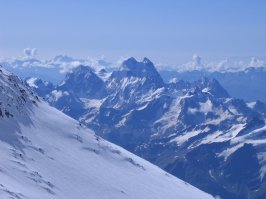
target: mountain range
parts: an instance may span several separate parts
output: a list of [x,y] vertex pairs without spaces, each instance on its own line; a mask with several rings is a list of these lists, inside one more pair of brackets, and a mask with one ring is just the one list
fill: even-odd
[[[194,55],[192,60],[185,64],[181,64],[174,66],[170,66],[158,64],[158,71],[165,82],[176,80],[182,80],[192,82],[204,77],[207,77],[217,79],[221,85],[225,88],[232,97],[247,100],[259,100],[265,103],[266,101],[266,89],[264,86],[266,83],[266,66],[265,61],[253,57],[250,62],[243,60],[228,59],[220,61],[202,61],[201,57]],[[96,73],[100,74],[101,69],[110,72],[117,70],[121,62],[119,59],[116,63],[108,61],[102,57],[100,58],[74,58],[70,56],[62,55],[58,55],[49,59],[39,59],[35,56],[31,56],[25,55],[24,57],[12,58],[0,58],[0,65],[2,65],[10,71],[16,74],[22,78],[34,77],[57,84],[63,80],[66,73],[79,66],[80,65],[90,66],[94,69]]]
[[35,91],[48,101],[53,106],[76,119],[82,124],[94,130],[96,134],[138,155],[155,164],[174,175],[209,193],[228,199],[235,199],[252,198],[261,199],[266,197],[266,179],[265,174],[266,170],[265,123],[266,105],[260,101],[247,101],[232,97],[215,78],[201,78],[195,81],[187,81],[174,79],[167,84],[163,79],[150,60],[145,58],[141,62],[133,58],[129,58],[123,62],[119,68],[111,72],[101,71],[101,73],[87,66],[80,66],[75,68],[67,74],[64,80],[50,90],[37,85],[49,85],[45,83],[39,83],[31,78],[25,81]]
[[[74,199],[93,198],[97,199],[116,198],[144,198],[142,199],[180,198],[189,199],[194,198],[207,199],[213,197],[180,180],[148,162],[117,146],[106,141],[84,126],[77,121],[67,116],[49,105],[28,88],[18,77],[8,72],[4,68],[0,68],[0,155],[1,159],[0,166],[0,198],[31,199],[41,198]],[[49,87],[49,84],[41,84],[39,80],[31,81],[32,85],[36,82],[40,85]]]
[[183,80],[187,81],[192,82],[204,77],[212,78],[217,79],[222,86],[227,90],[230,95],[240,99],[251,100],[259,100],[265,103],[266,101],[266,91],[264,85],[266,85],[266,67],[249,67],[240,71],[236,71],[232,72],[228,71],[221,72],[217,71],[195,70],[191,71],[183,71],[165,70],[161,70],[160,73],[165,82],[176,80]]

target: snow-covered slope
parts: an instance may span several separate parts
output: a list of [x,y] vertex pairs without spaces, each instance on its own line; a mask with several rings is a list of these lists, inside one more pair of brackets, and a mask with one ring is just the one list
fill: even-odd
[[0,121],[0,198],[34,199],[38,198],[75,199],[85,199],[92,198],[96,199],[112,198],[153,199],[160,198],[205,199],[212,198],[211,196],[174,177],[148,162],[98,137],[92,132],[64,114],[40,100],[23,85],[18,78],[7,72],[1,68],[0,75],[0,106],[1,110]]

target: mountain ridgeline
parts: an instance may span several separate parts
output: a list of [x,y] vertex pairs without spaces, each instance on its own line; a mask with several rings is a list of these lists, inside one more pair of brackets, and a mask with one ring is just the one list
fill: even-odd
[[266,102],[266,92],[265,88],[266,80],[266,68],[262,66],[260,67],[253,67],[251,66],[239,71],[212,71],[200,70],[184,71],[164,70],[159,71],[161,75],[165,82],[169,82],[173,79],[183,80],[192,82],[199,79],[203,77],[214,78],[218,80],[221,84],[228,92],[228,93],[234,97],[239,98],[246,100],[258,100]]
[[[155,164],[174,175],[209,193],[228,199],[262,199],[266,197],[266,127],[265,123],[266,105],[259,101],[245,101],[240,99],[232,98],[216,79],[208,78],[202,78],[193,82],[189,82],[181,80],[165,83],[151,61],[145,58],[140,62],[130,57],[122,63],[121,67],[109,74],[105,71],[98,72],[86,66],[79,66],[67,75],[64,81],[42,96],[48,100],[50,104],[79,121],[83,124],[92,129],[99,135],[112,142],[117,144]],[[43,87],[33,86],[31,88],[39,93],[43,93]]]

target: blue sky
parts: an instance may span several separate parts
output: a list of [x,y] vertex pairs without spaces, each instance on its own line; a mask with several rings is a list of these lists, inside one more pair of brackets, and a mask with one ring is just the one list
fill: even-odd
[[146,56],[158,62],[165,62],[174,63],[189,59],[195,53],[207,58],[238,57],[254,56],[258,57],[266,55],[266,0],[260,0],[171,0],[99,0],[95,1],[69,0],[47,0],[43,1],[29,0],[0,0],[1,11],[0,16],[0,56],[19,56],[25,47],[37,48],[39,57],[47,57],[59,54],[66,54],[81,57],[105,55],[107,58],[114,59],[120,56],[131,56],[142,57]]

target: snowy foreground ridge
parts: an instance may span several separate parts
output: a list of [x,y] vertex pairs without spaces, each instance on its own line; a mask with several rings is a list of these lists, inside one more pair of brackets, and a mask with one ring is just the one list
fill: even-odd
[[84,127],[80,126],[78,122],[70,118],[59,111],[40,100],[23,85],[17,77],[0,68],[0,165],[0,199],[12,198],[21,199],[39,198],[43,199],[50,198],[65,199],[69,198],[74,199],[126,198],[139,199],[178,199],[208,199],[213,197],[184,182],[176,178],[148,162],[130,153],[125,150],[98,137],[91,131]]

